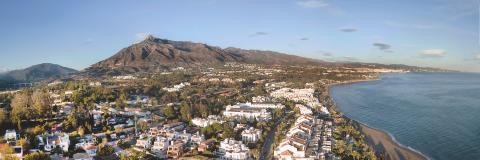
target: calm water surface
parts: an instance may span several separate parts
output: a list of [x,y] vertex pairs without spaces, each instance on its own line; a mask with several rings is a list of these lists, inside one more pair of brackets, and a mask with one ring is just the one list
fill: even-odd
[[337,104],[338,108],[349,117],[373,127],[389,132],[396,140],[402,144],[418,150],[432,159],[441,160],[467,160],[480,159],[480,74],[454,73],[409,73],[407,74],[388,74],[382,75],[382,80],[334,86],[330,89],[331,95]]

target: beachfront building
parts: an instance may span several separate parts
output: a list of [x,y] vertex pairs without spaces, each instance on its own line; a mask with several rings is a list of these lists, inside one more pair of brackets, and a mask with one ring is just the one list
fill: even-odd
[[288,131],[285,138],[281,142],[279,146],[274,150],[274,157],[278,159],[309,159],[306,155],[307,147],[308,144],[312,139],[311,135],[313,134],[314,118],[311,114],[304,114],[297,118],[294,124]]
[[270,97],[271,96],[275,98],[283,98],[294,101],[299,102],[304,102],[306,103],[318,101],[313,95],[314,91],[315,90],[310,88],[304,89],[297,89],[285,88],[281,88],[270,93]]
[[237,119],[245,118],[249,120],[255,120],[253,119],[260,120],[266,120],[270,118],[270,114],[266,109],[262,108],[255,108],[243,106],[237,106],[239,105],[232,106],[228,105],[223,113],[224,116],[228,118],[232,118]]
[[266,109],[270,108],[271,109],[280,109],[284,107],[285,106],[279,103],[254,103],[248,102],[246,103],[238,103],[235,105],[233,105],[233,107],[242,108],[257,108]]

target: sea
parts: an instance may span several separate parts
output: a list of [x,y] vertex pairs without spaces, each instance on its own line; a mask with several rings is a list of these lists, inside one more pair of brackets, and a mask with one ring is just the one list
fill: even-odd
[[330,93],[336,104],[338,109],[348,117],[372,127],[389,133],[397,142],[420,152],[430,159],[441,160],[480,160],[480,74],[470,73],[403,73],[399,74],[381,74],[381,80],[331,86]]

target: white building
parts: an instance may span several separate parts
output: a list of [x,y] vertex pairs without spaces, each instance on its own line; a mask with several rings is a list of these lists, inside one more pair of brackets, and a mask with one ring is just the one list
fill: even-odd
[[236,141],[232,139],[226,139],[220,143],[219,152],[222,156],[221,155],[221,159],[226,160],[247,160],[251,159],[250,154],[250,150],[246,147],[245,143],[244,145],[241,141]]
[[13,129],[11,130],[6,130],[6,132],[4,136],[4,139],[8,141],[16,141],[18,139],[16,131]]
[[241,135],[242,137],[242,141],[246,143],[254,143],[258,141],[261,136],[261,131],[260,129],[256,129],[252,127],[250,127],[250,128],[243,131],[242,131]]
[[294,101],[299,102],[304,102],[308,104],[313,104],[318,103],[318,99],[313,95],[314,91],[315,90],[310,88],[304,89],[297,89],[285,88],[281,88],[270,93],[270,97],[271,96],[275,98],[283,98]]
[[313,116],[306,114],[308,115],[302,115],[296,119],[295,123],[288,131],[285,139],[283,139],[279,146],[274,150],[274,157],[278,159],[307,159],[306,154],[307,142],[311,140],[312,129],[314,125]]
[[233,106],[227,106],[225,111],[223,113],[224,116],[230,118],[234,118],[238,119],[245,118],[249,120],[254,120],[252,119],[260,120],[270,119],[270,114],[266,109],[258,108],[245,107]]
[[156,137],[156,139],[151,149],[155,154],[159,158],[166,158],[166,156],[169,144],[169,140],[167,138],[163,137]]
[[221,118],[220,116],[215,115],[211,115],[206,118],[193,118],[192,120],[192,124],[196,126],[203,127],[205,127],[214,123],[220,123],[220,124],[224,122]]
[[174,87],[169,88],[167,87],[163,88],[163,90],[166,90],[168,92],[174,92],[179,91],[186,86],[188,86],[191,84],[187,82],[183,82],[177,85],[172,86]]
[[57,133],[53,134],[50,134],[46,136],[46,143],[44,147],[44,150],[49,152],[50,151],[57,147],[60,147],[64,152],[68,152],[68,150],[70,143],[69,135],[66,133]]
[[274,157],[278,159],[287,160],[294,159],[305,158],[305,149],[306,149],[304,145],[296,145],[299,143],[295,143],[291,140],[288,139],[284,139],[280,144],[274,151]]
[[152,139],[149,137],[145,135],[140,135],[140,136],[137,140],[135,146],[145,149],[149,149],[153,146],[151,145],[152,143]]
[[308,107],[304,105],[300,104],[297,104],[294,106],[300,110],[300,114],[305,115],[309,115],[313,114],[312,110]]

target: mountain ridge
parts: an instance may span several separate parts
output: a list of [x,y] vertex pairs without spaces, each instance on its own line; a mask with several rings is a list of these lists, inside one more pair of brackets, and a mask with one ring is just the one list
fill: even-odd
[[419,67],[403,65],[390,65],[374,63],[348,62],[331,62],[272,51],[256,50],[249,50],[232,47],[222,48],[202,43],[186,41],[176,41],[165,39],[157,38],[151,35],[149,35],[142,41],[123,48],[110,57],[96,63],[85,69],[85,72],[94,73],[93,75],[116,74],[143,72],[152,72],[161,71],[176,67],[196,67],[222,65],[229,62],[252,64],[273,65],[310,65],[323,66],[346,67],[369,67],[373,66],[399,68],[404,68],[410,70],[442,70],[428,67]]

